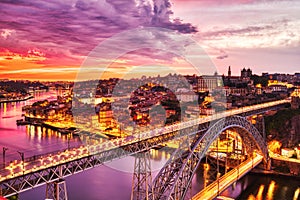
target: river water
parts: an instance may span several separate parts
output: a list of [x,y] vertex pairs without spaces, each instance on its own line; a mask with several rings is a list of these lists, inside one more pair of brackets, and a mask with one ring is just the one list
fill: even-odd
[[[68,144],[67,137],[49,129],[33,126],[16,126],[16,120],[21,118],[22,110],[22,106],[32,104],[34,101],[46,99],[52,100],[56,98],[56,91],[51,92],[47,92],[36,93],[34,99],[20,102],[0,103],[0,146],[1,150],[0,163],[3,163],[2,148],[5,147],[9,149],[6,152],[6,161],[10,161],[16,159],[21,159],[17,151],[23,152],[26,157],[67,148]],[[132,183],[132,174],[134,163],[134,157],[128,157],[95,168],[66,178],[68,194],[69,200],[125,200],[130,198]],[[292,178],[256,175],[250,174],[241,179],[236,185],[225,190],[221,195],[230,197],[242,200],[246,199],[250,200],[254,199],[281,200],[292,200],[300,186],[299,180],[295,180]],[[154,177],[157,172],[170,157],[171,150],[164,148],[160,150],[151,150],[151,157],[152,173]],[[40,200],[45,199],[46,186],[44,186],[24,192],[19,195],[19,200]],[[190,196],[196,193],[203,184],[202,176],[199,171],[193,178],[192,190]],[[81,144],[80,139],[75,137],[68,140],[71,147]]]

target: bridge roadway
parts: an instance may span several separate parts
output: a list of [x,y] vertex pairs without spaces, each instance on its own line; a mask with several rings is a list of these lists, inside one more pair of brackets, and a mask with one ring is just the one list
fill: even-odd
[[[196,134],[194,133],[189,133],[189,128],[203,124],[209,124],[209,122],[230,116],[237,115],[247,115],[260,113],[270,109],[290,103],[290,100],[286,99],[271,102],[224,111],[213,115],[199,118],[175,124],[145,132],[140,133],[135,136],[130,136],[107,141],[96,145],[80,146],[80,147],[62,151],[54,152],[48,154],[31,157],[24,160],[18,160],[12,161],[0,170],[0,195],[9,196],[59,179],[59,178],[66,177],[71,175],[116,159],[137,153],[151,148],[168,141],[174,139],[175,135],[178,137],[189,134]],[[174,133],[182,130],[187,130],[187,133],[176,134]],[[97,137],[96,133],[93,137]]]
[[252,158],[248,159],[235,168],[231,170],[202,190],[193,197],[192,200],[210,200],[215,198],[216,197],[224,190],[232,184],[238,180],[250,171],[256,166],[263,160],[263,156],[256,154],[254,158]]

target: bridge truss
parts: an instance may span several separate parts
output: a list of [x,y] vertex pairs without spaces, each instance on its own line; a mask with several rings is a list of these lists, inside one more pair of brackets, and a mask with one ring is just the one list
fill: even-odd
[[[271,109],[277,109],[287,105],[290,102],[282,100],[277,103],[272,104],[268,103],[264,106],[260,107],[256,104],[253,109],[248,108],[244,108],[240,110],[227,111],[214,119],[220,121],[209,127],[212,122],[208,121],[200,124],[194,124],[193,127],[185,127],[179,131],[164,132],[163,134],[157,133],[157,135],[124,145],[117,146],[105,151],[101,151],[97,150],[97,145],[93,146],[86,155],[82,156],[74,155],[71,159],[67,160],[62,163],[53,164],[49,167],[45,168],[35,168],[33,165],[30,170],[23,170],[23,174],[13,175],[7,176],[8,172],[6,168],[0,170],[0,196],[8,197],[39,186],[56,182],[62,180],[66,177],[103,164],[103,163],[145,151],[176,138],[184,138],[185,144],[179,149],[175,153],[153,182],[154,199],[169,199],[177,199],[186,195],[186,187],[191,183],[191,178],[204,155],[211,143],[224,128],[235,127],[242,131],[243,141],[250,150],[255,146],[264,156],[265,160],[268,158],[267,153],[267,149],[258,132],[252,125],[243,118],[235,116],[231,117],[229,116],[237,114],[245,116],[264,112]],[[29,158],[29,162],[35,162],[37,158]],[[227,117],[226,119],[221,117]]]
[[[248,121],[244,117],[236,116],[232,116],[218,121],[203,134],[199,134],[192,142],[190,148],[184,145],[175,152],[170,159],[158,174],[154,180],[153,187],[153,199],[158,200],[164,200],[166,199],[171,200],[184,199],[188,191],[188,187],[191,183],[194,174],[202,159],[205,155],[211,145],[225,129],[232,128],[239,129],[239,133],[241,137],[248,153],[252,153],[255,149],[264,156],[264,161],[267,162],[268,158],[268,151],[267,146],[263,138],[257,129]],[[191,140],[189,137],[188,140]]]
[[[182,137],[184,135],[192,135],[197,133],[189,131],[191,130],[196,130],[193,128],[187,128],[177,132],[170,132],[140,141],[134,142],[126,145],[113,148],[106,151],[97,151],[97,145],[89,147],[89,153],[83,156],[77,155],[71,155],[73,156],[70,161],[66,161],[61,164],[53,165],[49,167],[42,169],[35,168],[33,165],[29,172],[24,170],[23,175],[12,176],[4,181],[0,182],[0,195],[3,196],[8,197],[19,193],[42,185],[51,183],[72,175],[98,166],[111,161],[146,151],[161,144],[174,139]],[[208,124],[209,123],[205,123],[198,126],[199,131],[207,130]],[[30,161],[35,163],[35,160]],[[34,158],[38,160],[38,157]]]

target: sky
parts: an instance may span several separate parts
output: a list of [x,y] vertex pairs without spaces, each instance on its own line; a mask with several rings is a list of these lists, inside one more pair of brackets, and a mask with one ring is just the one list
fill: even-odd
[[75,80],[81,77],[89,78],[94,77],[106,78],[111,77],[134,77],[142,74],[146,75],[167,74],[171,72],[185,74],[206,74],[216,71],[220,74],[227,74],[227,69],[230,64],[233,75],[239,75],[242,68],[251,68],[256,75],[263,72],[276,73],[292,73],[299,72],[300,50],[300,1],[290,0],[123,0],[54,0],[50,1],[42,0],[1,0],[0,5],[0,78],[43,80]]

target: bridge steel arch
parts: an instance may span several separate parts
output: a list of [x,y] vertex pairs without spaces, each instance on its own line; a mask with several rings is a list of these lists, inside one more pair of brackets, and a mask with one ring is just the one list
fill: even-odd
[[195,172],[200,163],[201,159],[205,157],[206,152],[215,139],[217,139],[220,134],[227,129],[232,128],[238,129],[241,138],[246,148],[246,152],[251,153],[256,149],[258,153],[264,156],[264,161],[266,164],[269,158],[267,145],[260,133],[246,118],[239,116],[233,116],[221,119],[215,123],[203,134],[198,137],[192,144],[190,148],[185,148],[184,152],[179,148],[177,149],[169,160],[157,175],[153,182],[153,200],[173,200],[184,199],[190,185]]

